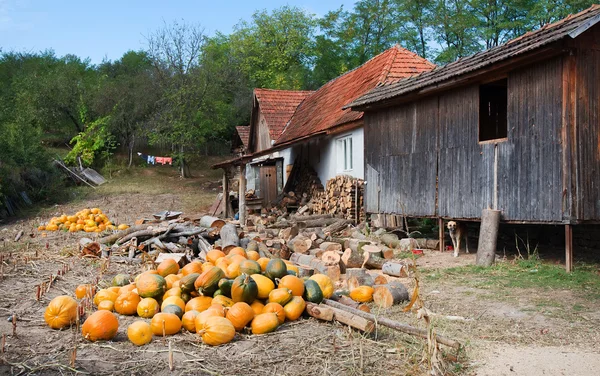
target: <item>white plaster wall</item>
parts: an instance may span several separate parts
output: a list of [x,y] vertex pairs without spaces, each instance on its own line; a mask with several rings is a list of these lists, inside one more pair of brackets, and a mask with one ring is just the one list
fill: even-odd
[[269,159],[279,158],[283,158],[283,185],[285,185],[287,181],[286,166],[289,165],[293,165],[296,154],[295,149],[291,148],[287,148],[262,157],[253,159],[252,162],[248,163],[246,168],[247,188],[248,190],[252,189],[256,189],[256,186],[254,178],[254,168],[251,164],[258,162]]
[[[309,161],[317,173],[323,185],[330,179],[338,175],[350,175],[359,178],[364,179],[364,132],[363,127],[348,132],[339,134],[321,140],[317,143],[309,145],[308,149],[309,155]],[[336,145],[337,139],[352,136],[352,147],[353,169],[348,171],[338,170],[338,154]]]

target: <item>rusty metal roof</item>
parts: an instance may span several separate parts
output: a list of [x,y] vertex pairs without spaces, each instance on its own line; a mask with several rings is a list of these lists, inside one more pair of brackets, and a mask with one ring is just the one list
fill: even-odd
[[537,30],[527,33],[500,46],[489,49],[426,72],[389,84],[380,85],[343,107],[360,109],[375,103],[392,99],[412,92],[421,89],[435,85],[467,73],[473,72],[496,63],[521,55],[552,43],[566,37],[575,38],[600,20],[600,5],[594,5],[579,13],[567,17],[552,24],[548,24]]

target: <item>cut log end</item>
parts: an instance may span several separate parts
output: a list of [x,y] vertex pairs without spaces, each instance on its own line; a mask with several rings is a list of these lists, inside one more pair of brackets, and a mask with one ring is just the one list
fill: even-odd
[[406,300],[408,300],[408,291],[402,284],[398,283],[393,284],[377,285],[374,288],[373,300],[376,305],[381,308],[389,308]]

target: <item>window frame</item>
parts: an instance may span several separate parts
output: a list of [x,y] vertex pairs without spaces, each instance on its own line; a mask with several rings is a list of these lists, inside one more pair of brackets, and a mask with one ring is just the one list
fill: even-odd
[[346,136],[335,138],[336,156],[336,172],[341,173],[352,172],[354,167],[353,158],[353,144],[352,135],[346,135]]
[[[478,144],[495,144],[508,141],[508,132],[509,128],[508,121],[508,106],[509,82],[507,74],[499,77],[479,83],[478,88],[478,102],[477,109],[478,119],[477,138]],[[506,87],[506,136],[503,137],[493,138],[482,140],[481,136],[482,130],[481,104],[482,98],[482,87],[490,85],[501,81],[506,81],[505,89]]]

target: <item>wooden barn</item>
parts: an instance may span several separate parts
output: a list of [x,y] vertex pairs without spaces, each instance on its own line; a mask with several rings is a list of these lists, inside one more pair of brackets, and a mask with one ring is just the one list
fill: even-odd
[[483,208],[501,210],[503,223],[563,224],[565,228],[567,271],[572,267],[572,225],[600,223],[600,36],[600,6],[596,5],[582,12],[519,37],[502,45],[407,79],[378,87],[346,106],[365,113],[365,177],[367,181],[366,212],[384,223],[389,214],[437,218],[443,226],[443,219],[480,220]]

